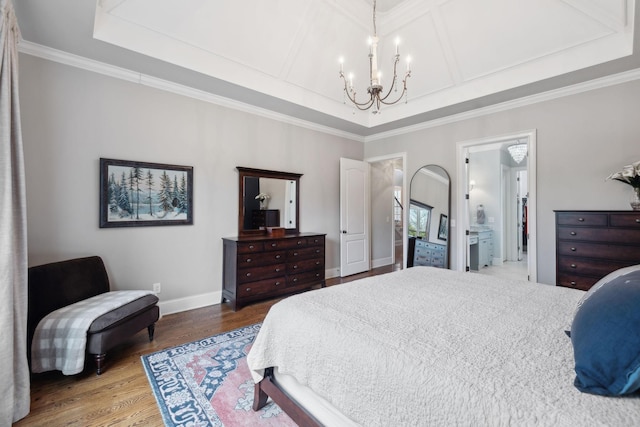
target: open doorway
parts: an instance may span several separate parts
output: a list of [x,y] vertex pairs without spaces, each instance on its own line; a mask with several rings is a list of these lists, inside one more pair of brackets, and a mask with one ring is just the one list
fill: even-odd
[[458,235],[458,270],[516,279],[536,281],[535,230],[535,130],[523,133],[460,143],[458,147],[459,161],[458,175],[459,183],[458,211],[459,221],[464,231]]
[[371,166],[370,190],[371,194],[371,258],[372,268],[392,265],[394,270],[405,268],[405,220],[406,180],[404,171],[406,154],[402,153],[387,156],[365,159]]

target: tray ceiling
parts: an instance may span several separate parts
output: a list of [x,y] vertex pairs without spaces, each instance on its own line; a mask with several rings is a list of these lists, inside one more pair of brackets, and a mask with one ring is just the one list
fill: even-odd
[[[42,20],[38,9],[51,8],[47,3],[59,3],[70,9],[82,1],[49,2],[45,0],[22,0],[15,4],[24,39],[134,70],[146,58],[175,68],[173,72],[158,73],[159,78],[191,72],[201,89],[288,114],[305,114],[318,122],[365,134],[367,129],[385,129],[495,102],[553,87],[553,78],[564,77],[560,85],[588,79],[591,74],[578,71],[593,69],[596,77],[610,72],[605,67],[633,55],[635,1],[628,0],[378,0],[377,27],[380,39],[379,60],[384,85],[390,75],[395,38],[401,38],[400,53],[412,57],[412,75],[408,82],[408,102],[383,107],[381,114],[357,111],[344,101],[337,58],[345,57],[345,72],[354,72],[356,88],[361,96],[366,93],[368,68],[367,39],[372,33],[372,0],[255,0],[215,2],[207,0],[100,0],[95,6],[90,22],[73,22],[67,16],[68,24],[90,29],[94,44],[100,43],[99,49],[81,48],[81,42],[62,39],[63,33],[34,28],[29,20]],[[628,59],[623,66],[611,67],[613,73],[636,64]],[[118,49],[128,51],[114,59]],[[147,74],[154,75],[153,67],[147,66]]]

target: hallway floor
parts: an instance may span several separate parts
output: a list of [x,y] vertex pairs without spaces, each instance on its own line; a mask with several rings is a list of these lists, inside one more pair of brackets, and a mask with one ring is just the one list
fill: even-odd
[[522,261],[508,261],[503,263],[503,265],[498,265],[485,267],[476,272],[475,273],[515,280],[522,280],[526,281],[528,276],[527,260],[525,256]]

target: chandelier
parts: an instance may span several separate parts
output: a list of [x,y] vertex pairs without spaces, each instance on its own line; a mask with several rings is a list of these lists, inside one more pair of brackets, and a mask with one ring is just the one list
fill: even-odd
[[527,143],[518,143],[513,145],[508,146],[507,148],[510,154],[513,159],[517,164],[521,163],[524,158],[527,154]]
[[343,59],[340,60],[340,70],[339,77],[343,79],[344,87],[345,105],[347,97],[359,110],[366,110],[374,106],[373,113],[378,113],[382,104],[388,105],[392,105],[398,102],[405,96],[405,104],[407,101],[407,79],[411,76],[410,63],[410,58],[407,58],[407,67],[406,72],[402,81],[402,90],[395,100],[392,101],[388,99],[392,92],[397,93],[400,85],[398,82],[397,69],[398,63],[400,59],[399,50],[399,40],[396,38],[395,53],[393,63],[393,76],[388,91],[384,94],[382,82],[382,73],[378,70],[377,53],[378,41],[376,23],[376,0],[373,0],[373,36],[369,40],[369,70],[370,84],[367,90],[369,98],[361,102],[356,97],[357,94],[353,84],[353,74],[350,74],[348,80],[343,71]]

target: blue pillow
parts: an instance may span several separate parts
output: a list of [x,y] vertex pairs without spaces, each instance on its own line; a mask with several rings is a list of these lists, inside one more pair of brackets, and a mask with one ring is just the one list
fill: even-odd
[[574,353],[576,378],[574,384],[580,391],[592,394],[613,396],[632,393],[640,389],[640,271],[634,271],[612,279],[601,286],[582,302],[575,315],[571,329],[571,337]]

